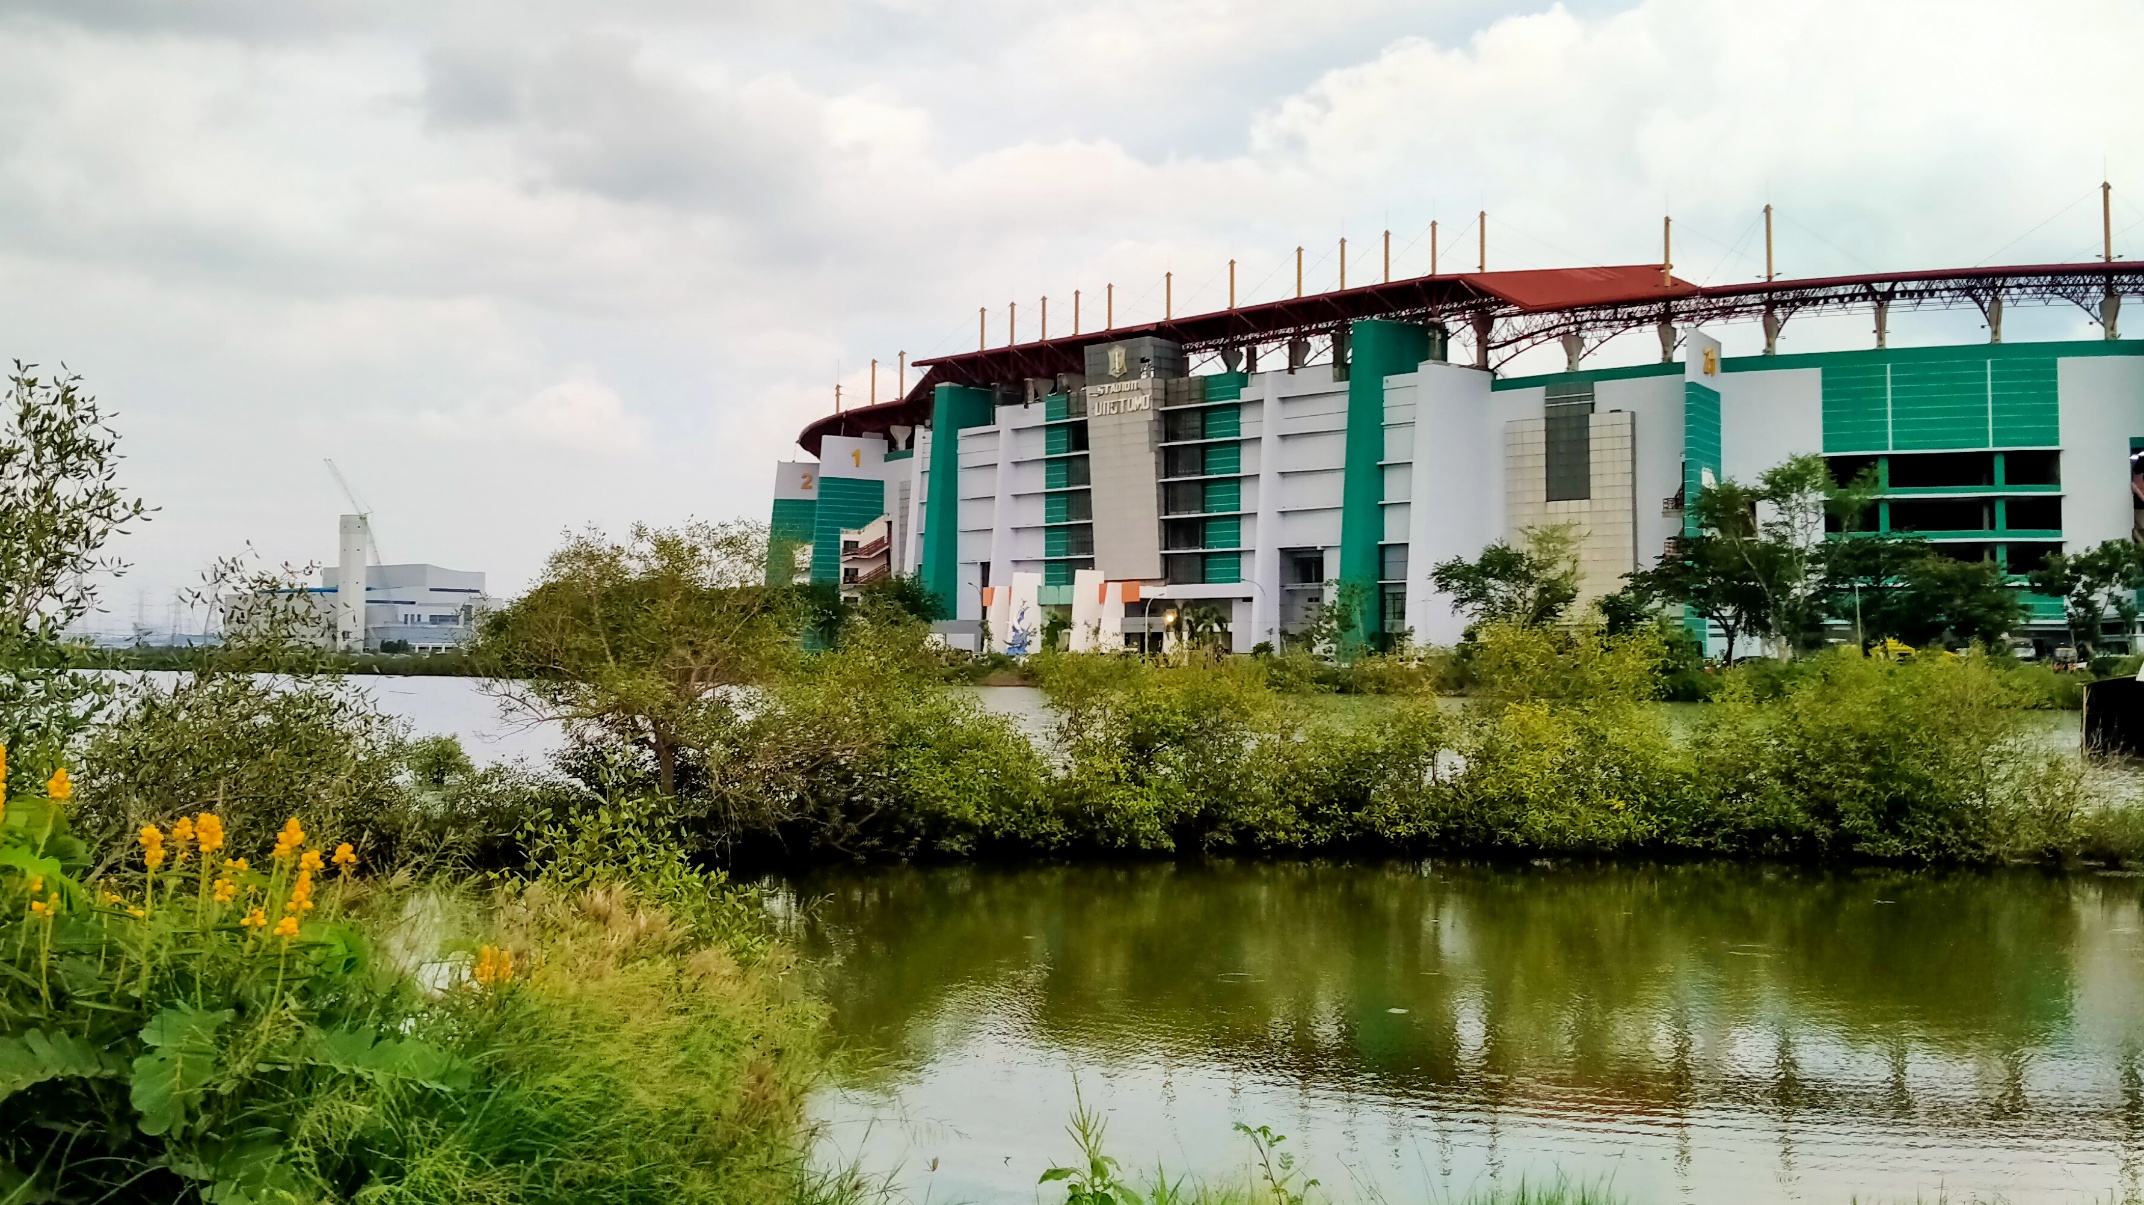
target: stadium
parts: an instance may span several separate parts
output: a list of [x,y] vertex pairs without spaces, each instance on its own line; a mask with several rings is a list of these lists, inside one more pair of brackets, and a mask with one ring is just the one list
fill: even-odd
[[[2130,465],[2144,446],[2144,342],[2119,338],[2121,299],[2144,285],[2144,268],[2113,257],[2096,262],[1692,285],[1663,264],[1434,274],[1124,327],[1004,342],[917,363],[922,376],[893,401],[836,411],[808,425],[797,442],[811,458],[777,465],[770,525],[779,554],[769,573],[853,591],[884,575],[915,573],[944,606],[937,630],[955,647],[1023,650],[1051,616],[1068,622],[1073,648],[1154,647],[1174,607],[1216,614],[1234,650],[1280,642],[1346,583],[1374,601],[1361,621],[1373,642],[1453,643],[1466,622],[1430,583],[1429,566],[1545,524],[1568,524],[1577,542],[1583,601],[1614,590],[1686,531],[1686,500],[1719,479],[1749,480],[1792,454],[1821,453],[1843,477],[1873,464],[1881,484],[1876,530],[1916,533],[1953,557],[1999,562],[2014,583],[2050,553],[2133,537],[2143,508]],[[1890,318],[1903,311],[1964,308],[1982,317],[1985,342],[1892,348]],[[2004,343],[2005,307],[2076,305],[2099,327],[2099,339]],[[1778,337],[1790,318],[1845,312],[1868,317],[1862,348],[1782,355]],[[1636,332],[1658,334],[1658,362],[1586,369],[1583,359],[1608,339]],[[1741,321],[1762,323],[1763,353],[1726,357],[1712,331]],[[2064,627],[2060,601],[2028,595],[2029,636],[2056,643]],[[1563,371],[1511,376],[1498,369],[1515,354],[1562,350]]]

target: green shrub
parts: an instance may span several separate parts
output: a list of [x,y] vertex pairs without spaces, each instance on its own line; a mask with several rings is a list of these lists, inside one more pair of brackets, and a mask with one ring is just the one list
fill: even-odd
[[308,816],[326,840],[351,842],[370,860],[397,864],[420,850],[405,847],[408,797],[400,780],[403,726],[377,711],[363,693],[325,677],[277,678],[218,672],[190,675],[169,686],[143,682],[126,692],[115,714],[93,731],[81,753],[80,801],[73,822],[106,866],[121,853],[142,824],[201,808],[212,808],[228,822],[235,839],[253,842],[235,851],[258,861],[284,818],[296,811]]
[[[398,894],[343,874],[342,854],[324,858],[292,820],[260,868],[226,860],[218,819],[203,814],[141,832],[133,869],[87,879],[87,846],[70,832],[68,804],[18,796],[0,821],[0,1192],[21,1200],[516,1202],[758,1202],[790,1196],[805,1185],[801,1109],[819,1017],[786,988],[786,958],[765,942],[730,943],[616,882],[563,872],[502,891],[455,932],[452,893]],[[721,893],[721,883],[700,878],[696,894]]]
[[1809,657],[1795,680],[1773,701],[1762,701],[1747,681],[1730,683],[1692,737],[1707,806],[1689,820],[1680,836],[1699,847],[1732,851],[1924,861],[1952,861],[2046,855],[2074,847],[2090,796],[2077,759],[2043,749],[2023,726],[2017,687],[1983,655],[1919,657],[1904,663],[1861,657],[1848,648]]

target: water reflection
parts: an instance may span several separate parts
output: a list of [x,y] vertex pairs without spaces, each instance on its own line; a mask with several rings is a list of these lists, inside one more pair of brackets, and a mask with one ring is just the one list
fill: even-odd
[[1394,1200],[1560,1171],[1614,1182],[1632,1197],[1846,1200],[1948,1188],[2029,1199],[2136,1194],[2144,1121],[2137,881],[2030,874],[1815,873],[1714,865],[1626,868],[1241,864],[1204,866],[892,869],[824,875],[796,885],[814,904],[803,935],[844,1038],[885,1057],[823,1104],[837,1137],[880,1161],[941,1159],[936,1195],[1031,1198],[1034,1174],[1058,1154],[1073,1078],[1111,1110],[1122,1154],[1178,1168],[1237,1166],[1230,1121],[1268,1122],[1297,1136],[1331,1183],[1381,1191]]

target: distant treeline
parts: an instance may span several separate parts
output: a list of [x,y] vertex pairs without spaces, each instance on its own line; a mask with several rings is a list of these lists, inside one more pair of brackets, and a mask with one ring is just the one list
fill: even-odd
[[[464,651],[428,653],[359,653],[320,651],[305,658],[305,669],[311,673],[418,676],[480,676],[472,658]],[[205,668],[219,655],[216,647],[134,646],[117,648],[90,648],[83,652],[86,668],[133,671],[193,671]]]

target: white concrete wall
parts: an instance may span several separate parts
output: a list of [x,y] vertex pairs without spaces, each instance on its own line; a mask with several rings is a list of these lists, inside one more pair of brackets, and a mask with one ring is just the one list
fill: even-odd
[[1450,598],[1435,591],[1428,580],[1431,567],[1455,556],[1475,557],[1502,529],[1503,463],[1500,444],[1494,437],[1491,373],[1454,364],[1430,362],[1413,375],[1414,410],[1408,539],[1410,545],[1407,619],[1416,645],[1457,643],[1467,621],[1451,609]]
[[1808,368],[1783,370],[1724,372],[1712,379],[1721,394],[1721,442],[1723,475],[1746,484],[1753,483],[1765,472],[1792,456],[1823,452],[1821,369]]
[[2111,539],[2129,538],[2132,524],[2128,461],[2130,438],[2144,437],[2144,358],[2127,356],[2081,356],[2057,360],[2065,551],[2075,552]]
[[1636,563],[1639,568],[1651,568],[1661,556],[1667,540],[1681,532],[1682,518],[1664,516],[1662,504],[1681,488],[1683,471],[1684,379],[1680,374],[1599,382],[1596,386],[1596,412],[1624,410],[1633,414],[1632,432]]

